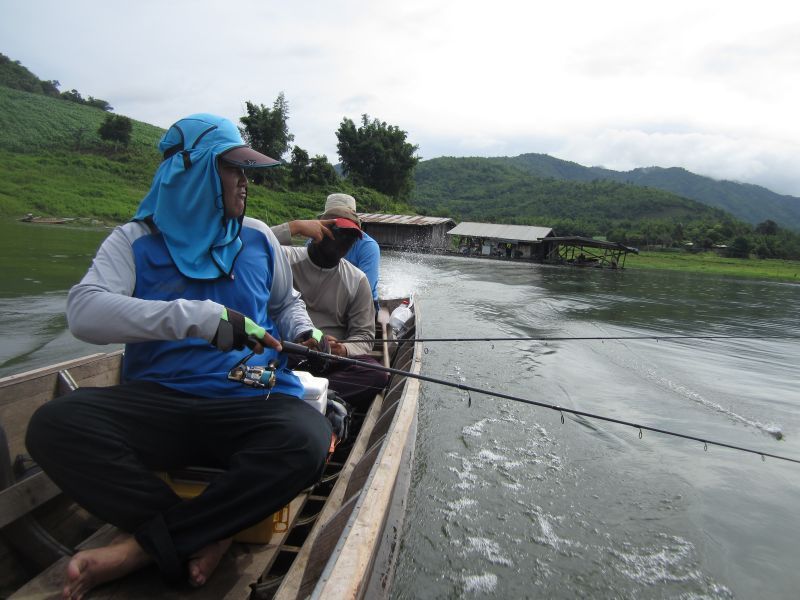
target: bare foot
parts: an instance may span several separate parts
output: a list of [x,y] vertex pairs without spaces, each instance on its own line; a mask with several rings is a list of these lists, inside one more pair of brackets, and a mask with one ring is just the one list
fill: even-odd
[[124,576],[148,564],[151,560],[131,534],[116,537],[110,545],[104,547],[82,551],[74,555],[68,564],[66,574],[66,584],[62,593],[63,598],[71,600],[80,600],[91,589],[101,584]]
[[203,548],[197,552],[190,558],[188,563],[189,573],[189,584],[194,587],[200,587],[205,584],[218,565],[222,557],[231,545],[232,537],[227,539],[215,542]]

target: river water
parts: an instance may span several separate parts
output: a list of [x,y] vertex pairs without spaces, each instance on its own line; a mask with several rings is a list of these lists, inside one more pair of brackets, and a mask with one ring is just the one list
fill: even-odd
[[[561,413],[425,382],[421,388],[417,446],[406,522],[392,598],[797,598],[800,587],[800,465],[687,441],[615,425]],[[382,261],[381,292],[385,297],[413,291],[421,313],[420,333],[425,337],[607,337],[641,335],[742,335],[745,339],[660,341],[630,340],[428,343],[423,358],[424,375],[800,459],[800,340],[754,339],[761,336],[800,335],[800,286],[669,272],[580,270],[467,258],[386,253]],[[4,264],[0,301],[0,376],[107,349],[77,342],[65,329],[63,313],[67,288],[83,274],[104,232],[0,222],[0,255]]]
[[[647,432],[639,439],[638,430],[566,415],[562,425],[560,413],[483,395],[461,391],[424,382],[420,401],[419,428],[408,515],[392,597],[398,598],[797,598],[800,594],[800,521],[796,513],[800,496],[800,465],[714,447]],[[800,459],[800,340],[727,339],[723,340],[429,343],[422,373],[496,391]],[[421,337],[701,335],[800,335],[800,286],[666,272],[582,270],[460,258],[396,255],[383,262],[382,278],[397,292],[415,289],[421,312]]]

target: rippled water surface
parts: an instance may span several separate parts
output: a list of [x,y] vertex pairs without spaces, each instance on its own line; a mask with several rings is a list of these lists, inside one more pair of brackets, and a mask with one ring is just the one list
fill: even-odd
[[110,349],[84,344],[76,340],[67,332],[64,314],[67,290],[82,277],[89,265],[96,249],[110,231],[104,229],[28,223],[0,220],[0,316],[0,377],[84,355]]
[[[469,408],[467,392],[423,382],[418,436],[408,518],[393,590],[393,598],[797,598],[799,586],[800,520],[795,516],[800,494],[800,465],[742,453],[647,432],[640,441],[637,429],[566,415],[562,426],[560,413],[474,393]],[[800,459],[799,340],[723,339],[718,340],[429,343],[422,362],[425,375]],[[708,335],[800,335],[799,286],[658,272],[578,270],[453,258],[395,255],[385,257],[382,275],[387,295],[416,289],[424,337]]]
[[[800,587],[800,465],[755,456],[660,435],[588,419],[560,413],[474,393],[448,387],[422,383],[416,456],[403,542],[392,594],[394,598],[797,598]],[[668,340],[428,343],[422,371],[429,376],[800,459],[800,341],[771,339]],[[800,335],[800,286],[663,272],[576,270],[472,259],[386,254],[382,264],[382,296],[414,292],[422,315],[420,333],[426,337],[491,337],[514,336],[600,337],[643,335]],[[0,376],[107,349],[77,342],[65,329],[63,313],[67,288],[81,277],[105,231],[68,232],[55,227],[0,223],[0,253],[4,258],[0,305]]]

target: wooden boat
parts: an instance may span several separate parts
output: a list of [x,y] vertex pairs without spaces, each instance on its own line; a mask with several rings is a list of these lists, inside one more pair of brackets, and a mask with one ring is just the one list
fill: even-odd
[[[90,591],[89,598],[160,598],[225,599],[370,598],[387,595],[398,548],[415,442],[419,379],[393,373],[385,390],[377,394],[368,411],[354,416],[350,442],[338,446],[319,484],[302,492],[290,504],[286,531],[273,534],[268,544],[234,544],[206,585],[200,589],[166,587],[155,568],[148,568]],[[110,386],[119,380],[122,351],[91,356],[0,379],[0,423],[4,431],[0,446],[0,598],[60,598],[65,566],[73,550],[104,545],[116,534],[114,528],[95,519],[66,498],[49,478],[25,457],[24,436],[28,419],[37,406],[78,386]],[[394,334],[387,325],[389,314],[402,300],[382,301],[373,353],[387,366],[417,374],[420,368],[420,343],[393,343]],[[414,339],[419,312],[412,304],[415,314],[400,337]]]
[[47,217],[43,217],[35,216],[29,213],[24,217],[19,220],[23,222],[42,224],[62,224],[71,222],[75,220],[75,218]]

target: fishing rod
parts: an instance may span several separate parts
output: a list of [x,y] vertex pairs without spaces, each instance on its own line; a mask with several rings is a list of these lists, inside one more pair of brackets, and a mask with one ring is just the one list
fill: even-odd
[[[781,335],[748,336],[740,335],[649,335],[611,336],[517,336],[495,337],[465,337],[433,338],[413,338],[384,340],[390,343],[441,342],[477,342],[481,341],[492,342],[499,341],[594,341],[643,340],[665,341],[678,340],[707,340],[730,339],[760,340],[765,339],[800,339],[800,335],[792,335],[785,334]],[[355,342],[363,342],[363,339],[344,339],[336,341],[340,343]]]
[[756,450],[723,442],[702,438],[655,427],[635,423],[602,415],[511,395],[414,373],[408,371],[361,361],[311,349],[296,343],[285,341],[280,341],[284,352],[302,356],[330,360],[347,364],[352,364],[403,376],[409,377],[470,392],[474,392],[532,405],[557,411],[561,413],[561,422],[564,423],[564,413],[570,414],[617,424],[635,428],[639,430],[639,436],[641,440],[644,430],[703,443],[706,451],[709,444],[715,446],[736,450],[761,456],[763,460],[767,457],[800,464],[800,460],[788,457]]

